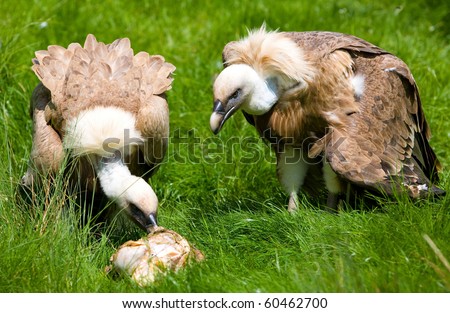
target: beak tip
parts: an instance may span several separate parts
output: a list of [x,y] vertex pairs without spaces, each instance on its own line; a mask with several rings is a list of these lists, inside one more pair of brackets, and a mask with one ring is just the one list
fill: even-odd
[[224,115],[214,112],[211,114],[210,121],[210,128],[212,132],[216,135],[218,134],[221,128],[222,123],[224,116]]
[[148,222],[149,222],[145,227],[148,233],[152,233],[154,229],[156,229],[158,227],[157,218],[155,213],[150,213],[148,217]]
[[151,225],[156,226],[158,226],[156,214],[155,213],[151,213],[150,215],[149,213],[149,220],[151,223]]
[[219,133],[220,129],[219,128],[215,128],[211,127],[211,130],[214,135],[217,135]]

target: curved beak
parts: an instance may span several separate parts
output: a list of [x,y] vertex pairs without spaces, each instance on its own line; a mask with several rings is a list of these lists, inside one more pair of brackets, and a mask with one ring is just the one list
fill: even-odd
[[228,119],[238,110],[238,106],[233,106],[229,108],[225,109],[221,101],[219,100],[215,100],[214,103],[213,107],[213,111],[210,117],[210,127],[212,131],[215,135],[217,135],[226,121]]
[[157,226],[158,228],[157,217],[156,213],[150,213],[148,217],[148,222],[146,226],[145,226],[147,233],[151,233]]
[[129,214],[131,215],[132,219],[137,225],[148,233],[150,233],[158,226],[157,221],[157,216],[156,212],[153,212],[147,215],[143,214],[145,213],[139,209],[136,205],[132,204],[130,204],[129,209]]

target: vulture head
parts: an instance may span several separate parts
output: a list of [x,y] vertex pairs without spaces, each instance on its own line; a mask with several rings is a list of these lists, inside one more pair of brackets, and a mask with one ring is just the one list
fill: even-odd
[[210,118],[210,126],[215,135],[218,133],[227,119],[240,109],[247,113],[254,115],[261,115],[269,111],[274,104],[278,101],[278,89],[276,77],[265,79],[262,77],[251,67],[245,64],[236,64],[225,68],[217,78],[214,84],[214,101],[213,112]]
[[132,175],[130,171],[123,161],[120,152],[118,151],[111,157],[103,157],[98,161],[93,164],[97,164],[97,174],[103,191],[107,197],[114,200],[138,226],[150,232],[153,228],[157,226],[157,219],[158,199],[155,193],[151,187],[143,178]]
[[261,29],[250,32],[249,38],[228,43],[225,47],[223,53],[224,70],[219,74],[213,85],[214,103],[210,123],[211,130],[216,134],[220,131],[227,119],[240,109],[250,115],[262,115],[266,113],[279,101],[281,96],[288,90],[290,92],[304,90],[313,79],[316,71],[303,55],[302,51],[298,49],[295,43],[277,32],[266,32],[264,25]]

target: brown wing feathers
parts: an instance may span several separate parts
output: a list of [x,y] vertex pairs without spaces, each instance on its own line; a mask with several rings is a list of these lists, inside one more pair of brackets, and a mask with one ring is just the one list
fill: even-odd
[[[366,87],[360,106],[362,110],[361,114],[353,114],[349,123],[354,123],[353,133],[349,132],[345,133],[346,140],[351,140],[363,150],[350,149],[346,151],[344,146],[336,153],[352,153],[347,160],[363,174],[357,180],[350,170],[343,170],[342,162],[332,162],[334,169],[345,177],[358,184],[377,189],[381,189],[391,194],[393,189],[400,190],[399,184],[408,187],[411,196],[418,197],[428,193],[428,188],[436,190],[429,182],[437,182],[437,171],[438,161],[428,142],[429,134],[429,129],[424,118],[416,85],[406,65],[400,59],[388,54],[369,57],[357,56],[355,62],[355,71],[364,74]],[[372,161],[365,165],[355,154],[364,155]]]

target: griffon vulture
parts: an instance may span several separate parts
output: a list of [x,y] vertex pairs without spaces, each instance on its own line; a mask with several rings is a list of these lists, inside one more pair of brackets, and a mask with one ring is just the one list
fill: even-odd
[[240,109],[249,123],[255,126],[260,135],[270,143],[276,153],[278,179],[290,197],[288,208],[293,211],[298,205],[297,194],[302,187],[313,189],[322,180],[328,192],[328,206],[335,208],[340,195],[346,194],[348,186],[389,195],[405,190],[413,198],[445,193],[434,185],[438,180],[439,161],[429,144],[430,131],[422,109],[417,86],[407,65],[397,57],[368,42],[353,36],[330,32],[269,32],[263,27],[241,40],[228,43],[223,50],[224,69],[218,76],[213,84],[214,101],[213,112],[210,118],[210,127],[214,134],[218,133],[226,121]]
[[33,140],[28,170],[22,179],[23,184],[35,189],[40,177],[51,177],[60,171],[66,158],[76,164],[75,169],[68,178],[72,188],[78,188],[94,195],[102,194],[115,201],[118,206],[126,211],[133,221],[149,232],[157,224],[156,217],[158,202],[157,196],[147,181],[165,156],[169,132],[169,113],[165,92],[171,88],[172,79],[171,75],[175,68],[172,64],[166,62],[162,56],[140,52],[134,55],[128,38],[119,39],[110,44],[99,43],[93,35],[88,35],[83,48],[79,43],[71,43],[67,49],[60,46],[50,46],[44,51],[37,51],[32,68],[41,82],[34,90],[31,101],[31,112],[33,120]]

